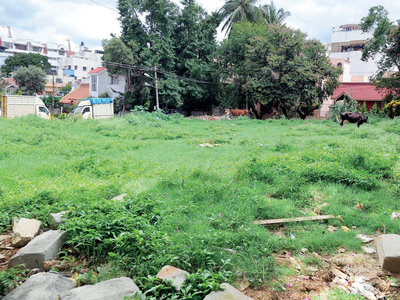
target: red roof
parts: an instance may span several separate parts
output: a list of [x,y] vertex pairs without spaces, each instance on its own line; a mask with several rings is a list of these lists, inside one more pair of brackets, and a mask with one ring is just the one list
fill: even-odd
[[89,72],[89,74],[98,73],[106,69],[105,67],[97,67],[97,68]]
[[79,100],[89,97],[89,84],[83,84],[65,96],[61,99],[60,99],[59,103],[64,104],[76,104],[78,99]]
[[344,94],[349,95],[352,90],[352,98],[358,101],[381,101],[386,96],[387,92],[377,91],[375,86],[369,83],[342,83],[334,92],[332,98],[334,101]]

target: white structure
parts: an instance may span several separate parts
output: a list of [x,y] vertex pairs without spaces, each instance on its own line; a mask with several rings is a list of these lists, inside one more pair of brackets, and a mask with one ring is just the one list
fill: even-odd
[[326,49],[330,51],[329,56],[330,58],[346,60],[351,63],[350,76],[357,76],[350,81],[365,82],[369,82],[369,77],[375,73],[378,69],[376,61],[380,59],[379,54],[374,60],[370,59],[367,63],[361,60],[363,48],[367,39],[372,38],[372,33],[363,33],[360,26],[357,24],[350,24],[346,25],[333,27],[331,44],[326,45]]
[[[52,43],[43,43],[27,39],[19,39],[15,37],[12,29],[8,26],[2,25],[0,28],[0,66],[4,64],[4,60],[9,56],[20,53],[37,53],[48,57],[48,62],[50,63],[52,71],[58,82],[68,83],[69,82],[73,83],[76,80],[85,82],[84,81],[88,79],[88,73],[101,65],[101,59],[103,51],[96,50],[93,52],[84,46],[83,42],[81,43],[80,50],[78,53],[71,51],[71,42],[68,40],[58,44]],[[48,75],[46,80],[51,81],[53,80],[53,75]]]
[[120,95],[119,93],[124,93],[126,84],[125,77],[121,75],[110,76],[107,71],[105,67],[99,67],[89,72],[90,87],[89,90],[91,97],[98,98],[100,94],[107,92],[110,97],[114,99]]

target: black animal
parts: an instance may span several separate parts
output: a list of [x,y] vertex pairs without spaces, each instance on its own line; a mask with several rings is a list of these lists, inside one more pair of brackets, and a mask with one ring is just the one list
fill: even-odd
[[351,123],[357,123],[357,127],[364,123],[369,123],[368,118],[368,117],[363,115],[362,113],[356,112],[344,112],[340,114],[341,120],[340,126],[343,126],[344,121],[346,120],[350,122]]

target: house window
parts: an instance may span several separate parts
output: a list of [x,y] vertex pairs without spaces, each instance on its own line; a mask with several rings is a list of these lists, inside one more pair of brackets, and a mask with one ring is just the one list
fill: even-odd
[[118,77],[116,76],[110,76],[110,84],[113,85],[117,85],[118,83]]
[[339,62],[337,65],[337,67],[342,67],[342,63]]
[[93,91],[97,91],[97,76],[92,76],[91,79],[91,90]]
[[17,45],[16,43],[15,47],[16,49],[21,50],[27,50],[27,46],[25,45]]
[[71,65],[68,65],[68,70],[71,70]]
[[76,64],[74,67],[75,70],[78,70],[78,66]]
[[92,66],[91,68],[92,72],[94,69]]
[[13,44],[8,42],[3,42],[3,46],[7,47],[8,48],[13,48]]
[[87,67],[85,65],[83,68],[83,71],[86,71],[87,69]]
[[42,52],[42,48],[38,47],[33,47],[33,51],[36,52],[42,53],[40,52]]

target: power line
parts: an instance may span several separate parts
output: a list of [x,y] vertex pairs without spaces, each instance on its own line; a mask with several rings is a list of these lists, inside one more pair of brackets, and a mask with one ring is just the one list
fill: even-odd
[[119,11],[115,9],[109,7],[93,0],[88,0],[90,1],[104,7],[119,13]]

